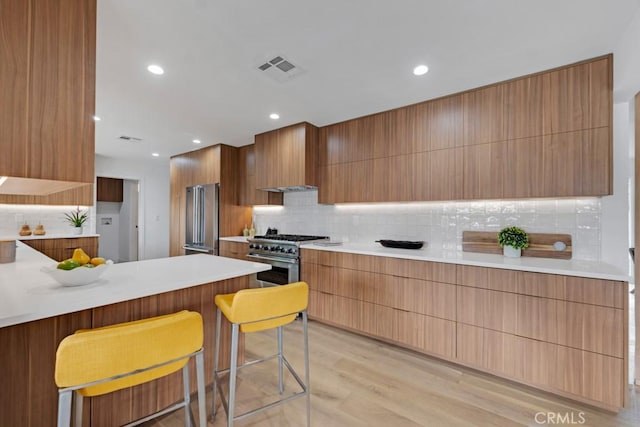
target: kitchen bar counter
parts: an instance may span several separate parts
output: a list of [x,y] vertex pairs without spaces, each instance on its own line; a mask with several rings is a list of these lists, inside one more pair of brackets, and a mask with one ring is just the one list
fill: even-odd
[[[205,374],[207,384],[212,382],[212,374],[216,320],[214,299],[217,294],[225,294],[248,288],[250,284],[249,276],[256,272],[271,269],[269,265],[206,255],[192,255],[111,265],[98,282],[81,287],[63,287],[39,269],[56,264],[53,260],[18,241],[15,263],[0,264],[0,338],[3,350],[0,354],[0,374],[5,384],[0,390],[0,425],[34,427],[55,425],[58,392],[54,380],[54,369],[57,346],[64,337],[79,329],[93,328],[146,318],[184,310],[196,311],[202,314],[204,323]],[[83,425],[123,425],[147,415],[180,399],[182,395],[182,373],[177,372],[168,377],[138,386],[133,390],[124,390],[93,398],[85,406]],[[230,335],[224,327],[220,346],[221,362],[228,365]],[[192,381],[192,393],[196,382]]]
[[193,255],[125,263],[111,265],[97,282],[85,286],[73,287],[64,287],[40,269],[54,265],[56,261],[19,242],[16,251],[16,263],[0,264],[0,327],[36,320],[58,315],[191,287],[197,285],[239,277],[270,269],[270,265],[205,255]]
[[629,274],[607,263],[583,260],[564,260],[526,257],[516,258],[508,258],[501,255],[466,252],[453,250],[449,251],[429,248],[428,246],[418,250],[386,248],[377,243],[344,243],[338,246],[322,246],[313,244],[303,244],[302,248],[316,250],[337,252],[426,261],[495,268],[590,278],[624,281],[629,281]]

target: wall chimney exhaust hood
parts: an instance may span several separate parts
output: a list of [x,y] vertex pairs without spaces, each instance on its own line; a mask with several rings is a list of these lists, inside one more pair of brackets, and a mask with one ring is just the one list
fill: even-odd
[[17,177],[8,177],[4,176],[0,178],[0,194],[13,195],[44,196],[92,184],[87,183],[66,181],[62,181],[38,179]]
[[309,191],[318,189],[318,187],[310,185],[299,185],[295,186],[278,187],[268,188],[262,188],[258,190],[264,191],[281,193],[296,192]]

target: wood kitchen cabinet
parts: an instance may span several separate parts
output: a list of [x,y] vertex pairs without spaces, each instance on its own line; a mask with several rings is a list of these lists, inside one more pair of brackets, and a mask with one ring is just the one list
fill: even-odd
[[223,257],[233,258],[235,259],[246,260],[246,256],[249,251],[249,244],[245,242],[234,242],[230,241],[220,240],[219,245],[219,255]]
[[97,193],[96,200],[104,202],[123,202],[123,179],[101,177],[97,177]]
[[251,144],[238,148],[238,171],[239,193],[239,204],[247,206],[258,205],[283,205],[283,193],[257,190],[256,169],[255,144]]
[[172,225],[170,229],[170,256],[185,255],[182,247],[185,243],[186,187],[201,184],[219,183],[219,233],[221,237],[241,235],[245,224],[251,223],[251,211],[248,207],[238,205],[238,148],[221,144],[194,151],[171,157],[170,164],[170,221]]
[[79,237],[77,238],[52,238],[32,239],[22,240],[23,243],[35,249],[58,262],[71,258],[76,248],[81,248],[92,258],[98,256],[98,246],[99,244],[98,237]]
[[[94,123],[92,118],[95,106],[95,62],[96,0],[55,0],[5,0],[2,5],[0,25],[5,43],[0,43],[0,91],[3,99],[0,105],[0,140],[3,145],[3,155],[0,159],[0,175],[15,178],[32,178],[44,180],[38,188],[47,187],[53,181],[67,181],[66,188],[92,184],[94,179]],[[81,191],[65,191],[63,195],[41,196],[0,196],[0,203],[56,203],[93,205],[92,189]]]
[[261,134],[255,136],[255,157],[256,185],[261,189],[272,189],[280,187],[317,186],[316,169],[318,142],[318,128],[308,123],[305,122]]
[[608,55],[579,63],[400,108],[323,127],[320,132],[318,163],[319,203],[459,200],[518,198],[603,196],[612,192],[612,57]]
[[301,252],[301,278],[310,285],[309,315],[312,319],[387,341],[604,408],[614,410],[623,406],[626,383],[626,295],[628,284],[624,282],[502,269],[451,264],[303,248]]

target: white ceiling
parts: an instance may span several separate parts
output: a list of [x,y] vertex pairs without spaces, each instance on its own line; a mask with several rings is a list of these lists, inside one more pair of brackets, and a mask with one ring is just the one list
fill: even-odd
[[[219,143],[240,146],[252,143],[255,134],[302,121],[321,126],[382,111],[612,52],[628,24],[640,8],[640,0],[378,0],[98,0],[97,71],[96,114],[103,119],[96,124],[96,153],[112,157],[149,158],[153,151],[164,157]],[[280,54],[304,70],[302,74],[282,84],[265,76],[256,66]],[[412,74],[413,66],[426,62],[431,71],[420,78]],[[152,63],[165,67],[164,76],[151,75],[145,68]],[[144,139],[137,143],[119,141],[120,134]],[[276,121],[267,118],[274,111],[282,117]],[[190,142],[194,137],[203,141],[199,147]]]

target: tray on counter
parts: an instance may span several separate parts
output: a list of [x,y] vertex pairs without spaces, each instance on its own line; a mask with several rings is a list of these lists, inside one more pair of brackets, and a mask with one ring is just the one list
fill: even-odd
[[379,240],[375,242],[382,244],[382,246],[390,248],[413,249],[420,249],[424,246],[424,241],[411,241],[389,240]]

